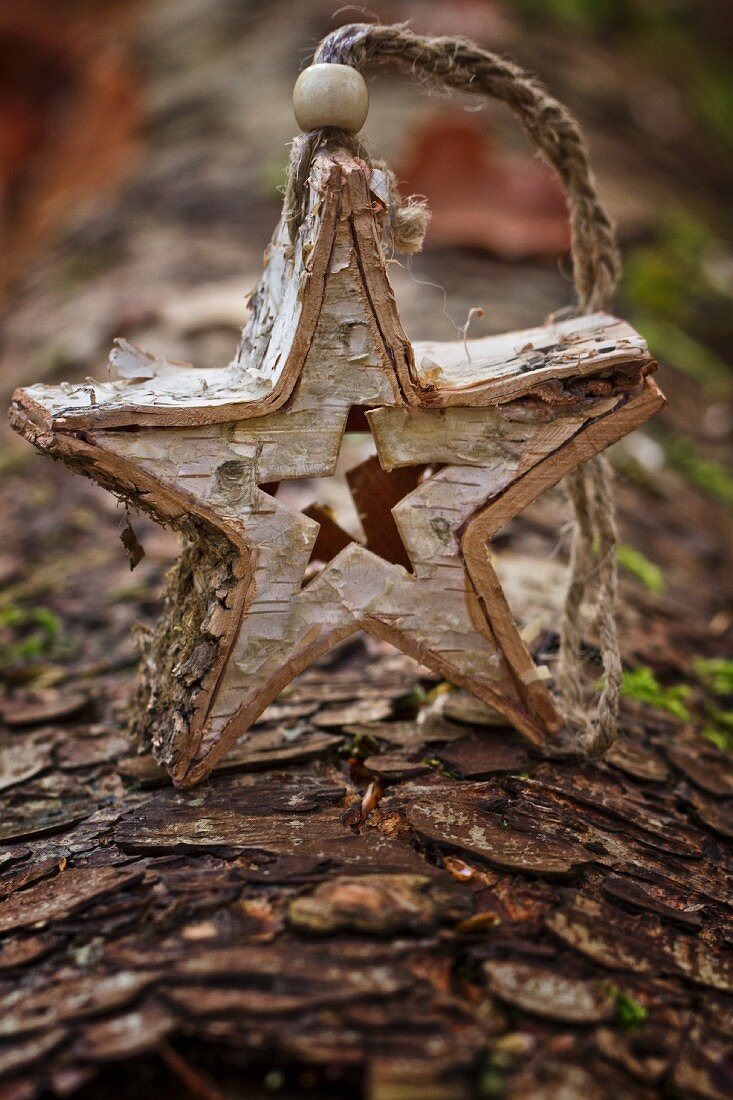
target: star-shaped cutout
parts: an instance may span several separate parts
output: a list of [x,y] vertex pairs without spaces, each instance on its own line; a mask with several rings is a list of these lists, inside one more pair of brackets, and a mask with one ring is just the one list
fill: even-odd
[[[411,345],[403,332],[386,273],[382,242],[386,207],[381,175],[340,154],[325,154],[314,164],[308,215],[292,248],[286,226],[277,229],[237,357],[227,369],[202,372],[186,365],[160,361],[121,343],[111,357],[120,380],[74,387],[31,387],[15,394],[12,421],[31,441],[183,533],[187,541],[166,595],[163,621],[145,646],[137,730],[181,786],[199,782],[290,680],[321,655],[358,629],[373,632],[488,703],[538,746],[559,724],[556,706],[513,621],[486,546],[493,533],[561,477],[651,416],[663,399],[647,375],[653,366],[642,340],[623,323],[602,315],[493,338],[452,345]],[[366,546],[350,540],[322,510],[300,513],[276,498],[277,483],[333,474],[346,429],[371,431],[378,455],[351,474],[351,487],[364,522]],[[310,577],[314,556],[324,564]]]

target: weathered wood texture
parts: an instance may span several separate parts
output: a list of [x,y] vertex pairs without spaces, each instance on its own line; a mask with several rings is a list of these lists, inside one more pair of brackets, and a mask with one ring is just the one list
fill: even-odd
[[[732,995],[719,989],[730,953],[733,780],[730,759],[701,735],[706,701],[690,671],[695,657],[731,655],[732,526],[723,506],[664,463],[647,433],[616,450],[622,538],[662,569],[666,591],[655,594],[622,569],[619,614],[625,666],[650,666],[664,685],[691,684],[692,727],[650,707],[624,705],[619,743],[605,765],[581,769],[573,758],[547,760],[461,694],[445,695],[444,720],[424,721],[420,698],[435,685],[406,658],[357,637],[289,688],[195,792],[174,792],[151,756],[131,757],[122,711],[136,684],[133,626],[156,621],[172,541],[145,517],[131,517],[147,555],[132,575],[117,536],[124,516],[111,496],[23,446],[4,449],[0,496],[0,571],[6,600],[22,611],[45,606],[59,622],[59,645],[24,660],[4,654],[0,736],[0,1095],[6,1100],[65,1094],[82,1100],[203,1097],[394,1100],[506,1096],[511,1100],[720,1100],[732,1094]],[[163,2],[149,6],[145,66],[151,83],[149,145],[133,186],[90,216],[78,215],[4,320],[3,380],[97,376],[114,332],[196,362],[227,362],[243,317],[242,294],[259,272],[250,244],[277,213],[261,196],[262,167],[291,135],[291,119],[251,110],[253,102],[287,103],[296,60],[332,25],[334,3]],[[583,112],[604,185],[634,237],[651,235],[659,204],[678,205],[682,178],[716,210],[704,131],[680,100],[689,140],[673,149],[665,129],[634,127],[627,105],[649,94],[650,68],[620,57],[618,36],[551,43],[545,19],[517,28],[516,51]],[[553,265],[506,264],[443,248],[416,262],[414,275],[448,287],[448,310],[461,322],[472,305],[485,304],[493,326],[519,329],[567,303],[568,287]],[[558,535],[560,496],[553,493],[499,532],[494,561],[519,623],[543,617],[531,654],[552,664],[567,545]],[[665,364],[664,387],[671,399],[660,425],[714,457],[709,428],[721,405],[685,374]],[[396,147],[425,104],[424,91],[382,76],[372,87],[381,148]],[[440,296],[403,277],[399,298],[418,335],[442,333]],[[627,997],[647,1009],[647,1018],[628,1028]],[[21,626],[0,631],[3,645],[25,640]],[[526,836],[533,868],[516,863]],[[200,82],[192,81],[192,57],[203,59]],[[445,822],[427,816],[444,805]]]
[[[114,1096],[122,1075],[180,1096],[203,1072],[202,1095],[216,1099],[230,1076],[255,1080],[274,1066],[308,1066],[312,1087],[382,1099],[398,1095],[471,1097],[490,1086],[513,1098],[566,1097],[683,1095],[723,1100],[731,1089],[730,1031],[733,1014],[730,845],[733,780],[729,764],[711,747],[711,765],[723,793],[708,794],[680,751],[677,724],[638,709],[624,712],[624,746],[602,767],[544,760],[506,729],[478,725],[467,697],[449,695],[445,715],[417,719],[399,698],[412,678],[408,659],[352,647],[327,669],[311,669],[249,735],[205,787],[193,793],[172,791],[165,772],[148,757],[127,757],[108,721],[59,723],[47,705],[44,755],[33,730],[3,733],[3,747],[34,765],[10,775],[0,798],[0,1096],[32,1098],[45,1086],[65,1096],[92,1082],[112,1062],[116,1078],[99,1088]],[[643,1006],[647,1020],[625,1031],[623,1004]]]
[[[338,152],[319,156],[312,176],[308,216],[293,247],[284,222],[277,228],[237,356],[229,367],[204,378],[185,364],[160,364],[128,347],[116,349],[110,364],[121,380],[75,388],[32,386],[14,396],[13,424],[37,445],[181,530],[192,542],[170,585],[164,622],[145,647],[143,684],[135,726],[143,743],[183,786],[202,780],[286,684],[319,656],[359,629],[393,643],[454,684],[465,687],[494,708],[537,745],[559,726],[557,706],[518,632],[485,544],[513,516],[568,472],[632,430],[662,406],[662,396],[647,376],[655,367],[642,339],[622,322],[601,314],[459,345],[411,346],[401,327],[383,255],[384,205],[380,199],[381,175]],[[351,479],[366,522],[367,546],[349,541],[304,585],[319,534],[319,522],[280,503],[269,489],[281,481],[332,475],[351,409],[363,410],[377,447],[370,494],[365,492],[367,470]],[[389,496],[392,517],[383,549],[378,537]],[[400,466],[413,468],[412,482],[385,474]]]

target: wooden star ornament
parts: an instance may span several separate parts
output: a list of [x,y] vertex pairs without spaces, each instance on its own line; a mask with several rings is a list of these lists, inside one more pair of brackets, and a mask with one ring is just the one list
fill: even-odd
[[[185,545],[166,592],[162,621],[145,643],[135,730],[180,786],[201,781],[279,692],[313,661],[357,630],[371,631],[490,705],[538,746],[560,722],[552,694],[518,633],[486,546],[494,533],[565,474],[644,422],[664,401],[649,375],[655,366],[641,337],[622,321],[600,313],[505,335],[454,343],[411,343],[403,329],[388,279],[384,251],[389,211],[385,175],[342,151],[324,149],[311,171],[307,212],[293,246],[284,220],[275,232],[239,349],[229,367],[205,370],[152,357],[123,342],[111,354],[116,381],[75,386],[31,386],[14,394],[11,421],[32,443],[183,534]],[[323,510],[295,511],[277,499],[278,482],[333,475],[345,430],[371,431],[378,456],[351,473],[349,480],[367,531],[366,546],[349,538]],[[323,566],[304,583],[305,572],[316,558]]]

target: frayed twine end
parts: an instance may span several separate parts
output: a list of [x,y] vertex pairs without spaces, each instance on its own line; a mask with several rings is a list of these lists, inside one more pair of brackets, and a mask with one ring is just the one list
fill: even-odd
[[422,250],[424,242],[430,222],[431,214],[425,199],[415,196],[411,196],[393,211],[391,230],[391,243],[396,251],[405,254],[415,254]]

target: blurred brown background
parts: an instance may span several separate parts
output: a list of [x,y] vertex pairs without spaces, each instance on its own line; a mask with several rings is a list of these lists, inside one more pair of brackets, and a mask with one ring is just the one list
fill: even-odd
[[[730,199],[733,155],[733,83],[729,77],[733,8],[711,2],[628,0],[397,0],[341,9],[321,0],[114,0],[6,0],[0,13],[0,99],[2,276],[2,398],[27,381],[75,380],[103,372],[111,339],[122,335],[157,353],[206,365],[228,360],[245,317],[245,297],[259,276],[262,252],[278,217],[288,146],[295,129],[290,102],[292,83],[322,35],[353,19],[409,20],[418,32],[466,35],[517,58],[576,112],[587,134],[602,193],[617,222],[626,258],[618,309],[642,331],[662,363],[669,408],[650,428],[616,449],[618,471],[668,502],[669,519],[629,501],[635,517],[627,541],[659,570],[684,593],[712,582],[710,613],[719,632],[728,628],[728,578],[720,553],[733,500],[730,466],[733,263]],[[435,216],[424,254],[389,267],[408,334],[452,340],[475,305],[486,312],[471,322],[471,335],[532,325],[572,299],[564,208],[557,185],[505,109],[429,93],[405,75],[386,69],[370,76],[371,111],[364,133],[372,153],[390,160],[406,192],[426,193]],[[6,491],[24,510],[50,476],[23,443],[2,431]],[[14,525],[7,549],[25,550],[27,517]],[[644,566],[630,551],[626,563],[644,573]]]
[[[711,0],[375,0],[365,9],[318,0],[4,0],[0,9],[0,399],[5,406],[17,384],[104,377],[111,339],[121,335],[155,353],[205,366],[230,360],[279,210],[289,143],[295,131],[290,102],[292,84],[322,36],[341,23],[357,20],[409,21],[418,32],[467,36],[517,59],[575,111],[587,135],[602,194],[618,224],[626,264],[617,309],[644,333],[661,364],[659,380],[670,405],[654,422],[614,448],[622,538],[620,620],[625,662],[624,746],[608,767],[591,771],[600,789],[616,791],[620,815],[653,831],[659,851],[649,877],[659,884],[671,820],[681,869],[641,911],[668,912],[716,945],[725,939],[719,902],[722,837],[733,837],[733,453],[733,222],[730,202],[733,177],[733,5]],[[125,858],[86,823],[149,799],[116,761],[129,752],[119,717],[135,675],[134,623],[157,616],[162,579],[177,542],[146,520],[132,518],[147,554],[132,576],[118,538],[126,514],[113,498],[34,452],[0,426],[0,820],[1,860],[21,861],[20,898],[28,881],[50,875],[69,859],[88,868]],[[506,110],[433,94],[392,69],[368,75],[372,105],[364,136],[373,155],[387,159],[410,190],[426,194],[435,215],[424,253],[389,268],[408,335],[453,340],[474,306],[471,336],[530,326],[572,300],[564,209],[556,186]],[[161,940],[191,950],[177,931],[192,904],[248,943],[274,937],[281,918],[253,895],[231,907],[230,868],[216,850],[190,867],[155,859],[144,887],[128,887],[99,916],[114,951],[156,915]],[[562,582],[568,541],[558,534],[558,499],[539,502],[497,539],[498,551],[532,560],[537,586],[530,603]],[[554,884],[516,885],[503,880],[502,923],[532,951],[542,909],[558,904]],[[716,1034],[675,1073],[683,1095],[724,1096],[733,1076]],[[654,962],[654,989],[635,992],[650,1008],[668,1067],[689,1030]],[[595,1075],[602,1082],[608,1057],[629,1072],[615,1095],[658,1095],[647,1079],[620,1040]],[[27,1045],[23,1030],[9,1065],[28,1067],[25,1098],[39,1094],[49,1047]],[[63,931],[28,953],[28,985],[56,978]],[[108,1035],[100,1059],[142,1051],[131,1032]],[[69,1094],[93,1073],[59,1059],[58,1086]],[[358,801],[370,777],[349,760],[337,774]],[[567,1057],[569,1089],[582,1057],[564,1033],[554,1057]],[[304,1057],[326,1064],[317,1029],[303,1041]],[[66,1051],[77,1038],[63,1029],[42,1035]],[[482,995],[469,987],[456,1032]],[[73,964],[82,971],[96,957],[83,946]],[[172,1096],[183,1071],[171,1054]],[[571,1097],[595,1097],[582,1077]],[[155,1041],[156,1005],[143,1021]],[[710,862],[694,881],[694,867],[704,851]],[[725,1018],[705,1002],[700,1019]],[[590,814],[588,795],[574,817],[575,823]],[[17,845],[41,836],[33,856]],[[441,997],[449,979],[442,973],[433,982]],[[234,802],[221,783],[210,796]],[[558,830],[570,828],[564,800]],[[694,1060],[704,1046],[706,1078]],[[656,820],[663,790],[668,818]],[[481,1095],[503,1095],[494,1080]]]

